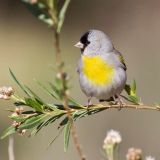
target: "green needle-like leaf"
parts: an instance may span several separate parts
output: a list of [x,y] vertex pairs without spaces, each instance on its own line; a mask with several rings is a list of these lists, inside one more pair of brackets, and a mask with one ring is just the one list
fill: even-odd
[[[57,99],[59,99],[59,96],[56,92],[56,91],[51,92],[51,91],[40,82],[37,80],[35,80],[38,85],[48,94],[54,98]],[[52,87],[53,87],[53,86],[52,85]]]
[[77,107],[80,108],[86,108],[84,106],[79,103],[74,99],[71,97],[67,98],[69,99],[69,103],[72,105],[76,106],[77,109]]
[[36,17],[40,20],[49,25],[49,26],[53,26],[53,24],[54,24],[50,15],[48,12],[48,6],[47,6],[45,1],[43,1],[32,4],[27,0],[22,0],[22,1],[28,10]]
[[33,108],[37,111],[39,112],[43,112],[43,106],[37,102],[37,101],[30,98],[25,98],[26,105],[27,105]]
[[137,89],[136,85],[136,81],[134,80],[133,82],[132,89],[135,94],[136,92],[136,87]]
[[23,84],[20,83],[10,68],[9,67],[9,71],[12,77],[19,86],[24,92],[25,94],[26,92],[26,95],[30,96],[30,95],[25,88]]
[[59,20],[57,29],[57,33],[60,33],[62,26],[64,22],[65,17],[67,9],[71,0],[65,0],[65,1],[62,8],[61,9],[59,15]]
[[54,142],[61,134],[64,128],[65,127],[61,128],[61,129],[51,142],[49,143],[47,148],[51,146]]
[[70,133],[72,125],[73,122],[71,121],[67,121],[69,122],[65,125],[64,132],[64,149],[65,153],[67,150],[69,145]]
[[44,121],[48,115],[42,115],[44,114],[40,115],[39,115],[35,117],[32,117],[26,120],[23,124],[18,127],[18,128],[23,129],[29,129],[33,128]]
[[29,86],[24,85],[24,86],[26,89],[27,91],[28,89],[28,94],[30,91],[30,96],[35,99],[41,104],[45,104],[44,103],[41,98],[28,87]]
[[14,126],[10,126],[9,128],[5,130],[2,134],[1,139],[3,139],[10,135],[15,133],[16,132],[16,128]]
[[11,119],[17,122],[23,122],[27,119],[26,118],[18,115],[19,116],[9,116]]
[[128,84],[125,85],[125,90],[128,95],[130,95],[131,89],[130,85]]

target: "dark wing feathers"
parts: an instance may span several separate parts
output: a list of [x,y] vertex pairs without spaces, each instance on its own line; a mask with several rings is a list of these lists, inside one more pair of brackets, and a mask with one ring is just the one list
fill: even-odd
[[114,53],[118,55],[119,59],[123,65],[123,68],[126,72],[127,69],[123,55],[118,51],[116,49]]

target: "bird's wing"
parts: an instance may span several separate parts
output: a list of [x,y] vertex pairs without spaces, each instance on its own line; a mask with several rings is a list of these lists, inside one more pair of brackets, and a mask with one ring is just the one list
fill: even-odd
[[120,61],[123,65],[124,66],[122,66],[125,71],[127,70],[127,65],[126,67],[125,61],[123,56],[119,51],[115,50],[114,54],[115,52],[116,56],[117,54]]

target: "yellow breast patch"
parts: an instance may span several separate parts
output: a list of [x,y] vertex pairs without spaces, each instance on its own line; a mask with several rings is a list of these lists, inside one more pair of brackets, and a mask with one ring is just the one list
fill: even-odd
[[114,73],[114,68],[110,65],[105,62],[100,56],[88,57],[90,56],[84,56],[82,57],[83,65],[83,72],[86,77],[93,83],[97,85],[100,85],[101,86],[109,84],[112,80]]

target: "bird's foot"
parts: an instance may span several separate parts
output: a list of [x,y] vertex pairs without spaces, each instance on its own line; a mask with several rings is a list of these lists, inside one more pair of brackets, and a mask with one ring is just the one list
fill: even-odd
[[92,104],[91,99],[93,97],[89,97],[87,103],[86,107],[87,105],[87,109],[88,111],[90,107],[94,105]]
[[120,111],[125,105],[125,104],[120,96],[121,95],[117,95],[118,100],[117,103],[119,106],[118,110]]

